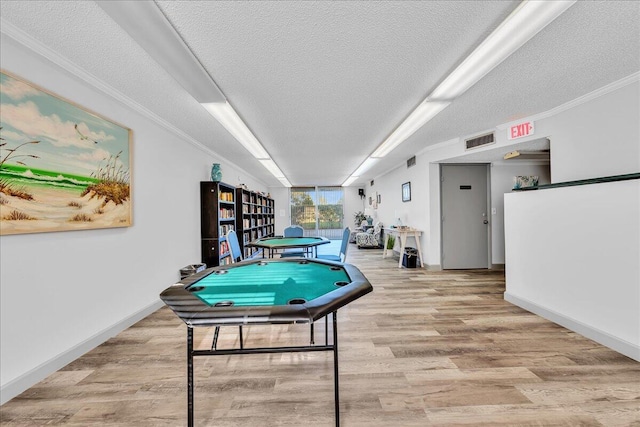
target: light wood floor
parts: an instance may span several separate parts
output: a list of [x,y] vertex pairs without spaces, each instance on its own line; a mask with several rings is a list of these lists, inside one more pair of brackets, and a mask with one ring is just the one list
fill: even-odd
[[[352,244],[348,258],[370,279],[375,291],[338,312],[342,426],[640,426],[640,364],[628,358],[504,301],[504,275],[498,271],[433,271],[397,269],[397,260],[381,258],[380,250],[357,250]],[[73,426],[186,426],[186,326],[165,307],[44,380],[0,408],[2,426],[68,425]],[[332,352],[264,355],[202,357],[195,360],[195,417],[198,426],[331,426],[333,422],[333,377]],[[308,339],[308,324],[246,328],[247,345],[305,344]],[[219,347],[237,345],[237,327],[224,327]],[[211,329],[197,329],[196,343],[210,344]],[[323,321],[316,326],[317,336],[323,338]]]

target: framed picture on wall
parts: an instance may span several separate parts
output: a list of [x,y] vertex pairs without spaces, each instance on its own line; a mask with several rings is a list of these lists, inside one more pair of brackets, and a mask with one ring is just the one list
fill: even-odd
[[405,182],[407,183],[402,184],[402,200],[403,202],[407,202],[411,200],[411,186],[410,182]]
[[0,200],[2,207],[0,235],[122,227],[132,226],[131,181],[131,130],[59,96],[3,70],[0,74],[2,113],[0,121]]

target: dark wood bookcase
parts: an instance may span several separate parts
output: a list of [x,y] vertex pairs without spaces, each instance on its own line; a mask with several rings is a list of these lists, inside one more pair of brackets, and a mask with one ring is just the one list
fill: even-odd
[[236,229],[236,206],[235,199],[236,191],[235,187],[221,182],[200,182],[201,208],[201,246],[202,262],[209,267],[229,264],[231,260],[228,244],[226,240],[227,231]]
[[245,259],[255,257],[259,249],[247,247],[246,244],[253,240],[263,237],[270,237],[275,235],[275,205],[274,200],[262,193],[255,192],[242,188],[236,188],[235,196],[237,217],[236,228],[240,245]]

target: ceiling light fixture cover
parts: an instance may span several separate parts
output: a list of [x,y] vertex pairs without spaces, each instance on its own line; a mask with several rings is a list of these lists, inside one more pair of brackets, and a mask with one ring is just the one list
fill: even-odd
[[450,101],[431,101],[427,99],[420,104],[372,154],[371,157],[376,158],[384,157],[395,148],[416,132],[416,131],[449,105]]
[[223,126],[237,140],[257,159],[270,159],[269,155],[264,148],[240,118],[234,109],[227,101],[223,103],[205,103],[201,105]]
[[[534,36],[574,4],[576,0],[541,1],[533,0],[525,0],[452,72],[452,73],[418,106],[372,154],[371,158],[382,158],[407,139],[421,127],[450,104],[456,97],[461,95],[502,62]],[[342,186],[347,186],[358,177],[351,176]]]
[[524,1],[483,41],[429,96],[433,99],[453,99],[461,95],[517,50],[575,3],[575,1],[557,1]]
[[353,175],[352,175],[342,184],[342,186],[346,187],[350,185],[356,180],[360,177]]
[[238,115],[214,81],[154,1],[97,1],[98,5],[121,27],[193,97],[213,116],[237,140],[258,160],[267,159],[271,162],[266,168],[285,185],[291,187],[290,183],[271,159],[269,155],[261,144]]
[[286,187],[292,187],[291,183],[287,180],[288,179],[284,177],[282,178],[278,178],[279,181]]
[[272,159],[261,159],[259,160],[266,169],[275,177],[279,179],[281,178],[285,178],[285,176]]
[[377,163],[379,159],[377,158],[368,157],[358,168],[353,174],[353,175],[358,176],[360,176],[369,169],[376,163]]
[[193,97],[200,103],[207,102],[225,102],[225,97],[211,77],[171,24],[166,18],[154,1],[95,1],[99,6],[121,27],[157,62]]

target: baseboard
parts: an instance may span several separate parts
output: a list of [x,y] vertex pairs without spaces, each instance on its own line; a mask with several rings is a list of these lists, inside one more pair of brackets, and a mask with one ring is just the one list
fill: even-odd
[[504,297],[505,300],[528,311],[533,313],[573,331],[626,356],[640,362],[640,346],[633,344],[576,320],[527,300],[505,292]]
[[491,264],[490,270],[505,270],[505,264]]
[[159,300],[124,319],[55,357],[2,386],[0,389],[0,405],[4,404],[47,377],[96,347],[164,306],[163,302]]

